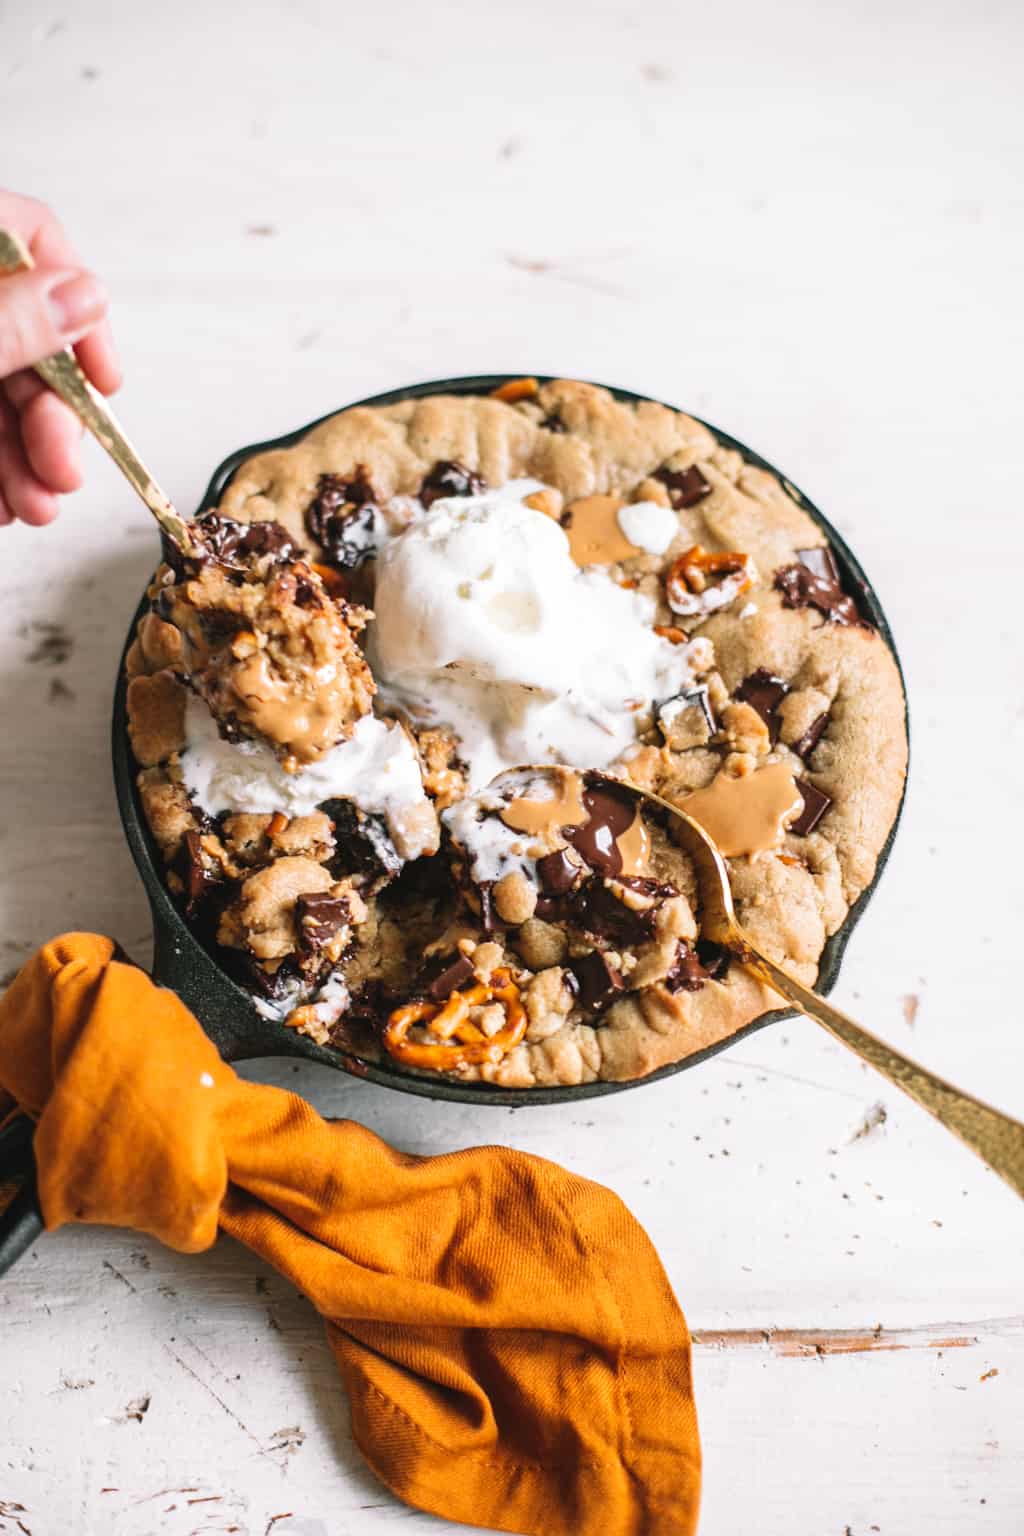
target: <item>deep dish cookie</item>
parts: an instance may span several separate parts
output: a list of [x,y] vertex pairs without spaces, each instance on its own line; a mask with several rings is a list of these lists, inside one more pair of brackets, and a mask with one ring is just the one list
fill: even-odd
[[[448,1072],[516,1087],[637,1077],[724,1039],[774,1004],[774,996],[702,940],[693,873],[666,826],[607,779],[628,778],[697,814],[727,852],[739,919],[768,954],[810,982],[823,946],[869,881],[899,805],[906,762],[903,698],[894,659],[846,592],[820,531],[773,475],[751,466],[691,418],[650,401],[625,405],[591,384],[518,382],[495,397],[439,396],[341,412],[288,448],[254,456],[236,471],[217,509],[218,526],[313,566],[329,635],[341,623],[352,707],[340,745],[287,762],[263,743],[224,737],[187,659],[204,651],[201,613],[217,611],[218,652],[233,657],[248,609],[229,570],[183,612],[160,594],[181,585],[161,572],[128,660],[130,727],[144,812],[190,922],[261,1008],[321,1041],[372,1057],[387,1054],[409,1071]],[[529,762],[571,764],[572,772],[509,773]],[[293,686],[308,693],[312,671],[300,662]],[[283,577],[264,570],[261,605]]]

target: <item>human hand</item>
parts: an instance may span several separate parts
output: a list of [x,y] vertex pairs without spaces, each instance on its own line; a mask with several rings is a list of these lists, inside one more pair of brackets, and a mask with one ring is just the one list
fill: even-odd
[[110,330],[104,318],[109,303],[103,286],[83,266],[54,215],[39,201],[0,190],[0,225],[19,235],[31,250],[36,269],[0,278],[0,528],[16,519],[38,526],[51,522],[58,512],[57,496],[76,490],[81,483],[80,450],[81,425],[75,416],[31,369],[33,364],[71,344],[88,380],[104,394],[114,393],[120,382],[120,370]]

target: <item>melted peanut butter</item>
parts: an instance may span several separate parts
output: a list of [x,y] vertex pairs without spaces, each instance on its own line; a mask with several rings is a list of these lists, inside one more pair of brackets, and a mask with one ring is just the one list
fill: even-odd
[[638,807],[637,813],[633,821],[625,831],[617,837],[616,844],[622,859],[621,874],[629,876],[643,874],[647,871],[651,845],[650,836],[644,819]]
[[786,827],[801,811],[803,800],[792,773],[785,765],[777,762],[743,777],[733,777],[720,772],[710,785],[680,800],[679,806],[699,822],[725,856],[736,856],[771,850],[779,846]]
[[298,690],[294,683],[273,674],[264,652],[257,652],[230,670],[229,687],[244,704],[247,718],[254,730],[274,743],[287,744],[291,756],[300,763],[312,761],[336,743],[345,732],[339,719],[335,690],[332,686],[336,669],[331,668],[332,678],[317,679],[317,685],[308,696]]
[[620,497],[596,494],[570,503],[563,516],[572,558],[580,567],[598,564],[609,564],[626,560],[643,552],[625,537],[619,524],[617,514],[624,503]]
[[588,814],[582,799],[582,781],[577,773],[566,770],[552,770],[557,792],[551,799],[513,798],[501,812],[501,820],[511,829],[540,837],[563,826],[574,826],[587,822]]

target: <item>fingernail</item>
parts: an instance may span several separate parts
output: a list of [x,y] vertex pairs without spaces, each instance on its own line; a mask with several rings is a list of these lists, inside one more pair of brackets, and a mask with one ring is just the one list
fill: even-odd
[[48,298],[55,324],[60,332],[67,337],[76,337],[102,317],[107,307],[107,296],[99,282],[89,272],[60,277],[49,291]]

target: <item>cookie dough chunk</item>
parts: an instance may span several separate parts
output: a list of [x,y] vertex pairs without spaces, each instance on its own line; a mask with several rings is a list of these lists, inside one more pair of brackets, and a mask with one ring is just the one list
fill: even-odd
[[195,573],[161,587],[159,610],[183,634],[183,666],[227,734],[256,736],[269,741],[287,768],[313,762],[351,733],[357,721],[370,710],[374,681],[356,640],[368,617],[364,609],[329,596],[319,575],[305,562],[268,563],[240,572],[211,560]]

